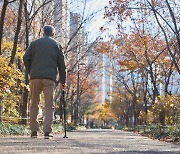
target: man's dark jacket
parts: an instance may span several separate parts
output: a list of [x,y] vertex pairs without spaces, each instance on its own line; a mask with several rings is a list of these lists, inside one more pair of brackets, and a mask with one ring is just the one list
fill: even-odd
[[56,81],[57,72],[57,68],[59,70],[60,80],[61,83],[64,84],[66,79],[66,73],[65,69],[66,69],[65,65],[64,58],[62,51],[61,45],[51,37],[46,36],[32,42],[28,48],[23,58],[25,66],[28,71],[30,75],[30,79],[48,79]]

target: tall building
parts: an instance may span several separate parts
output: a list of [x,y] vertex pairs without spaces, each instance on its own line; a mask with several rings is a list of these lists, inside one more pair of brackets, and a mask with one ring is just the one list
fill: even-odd
[[53,11],[54,16],[54,20],[53,20],[56,31],[56,39],[60,42],[61,42],[62,47],[65,48],[67,45],[69,39],[70,33],[70,16],[69,5],[69,1],[67,0],[53,0],[54,2],[54,13]]
[[88,48],[87,45],[87,35],[85,29],[82,24],[83,21],[81,19],[81,15],[77,13],[74,13],[70,12],[70,41],[71,39],[70,46],[71,51],[70,55],[71,54],[70,56],[73,58],[72,56],[74,56],[74,58],[82,63],[86,63],[85,57],[84,59],[83,57],[85,53],[86,53]]
[[102,75],[103,73],[102,80],[102,90],[103,94],[102,98],[102,102],[106,102],[104,101],[108,100],[111,102],[112,102],[112,97],[111,97],[113,89],[113,76],[112,72],[110,59],[104,54],[103,55],[103,62]]
[[93,61],[98,61],[99,65],[97,70],[96,71],[96,77],[95,77],[96,79],[99,83],[99,87],[94,90],[96,90],[96,94],[99,98],[100,96],[100,103],[104,103],[107,100],[111,102],[112,102],[112,97],[111,97],[113,89],[113,83],[114,85],[113,79],[114,81],[112,71],[110,67],[111,65],[111,61],[110,63],[109,59],[106,54],[100,54],[97,56],[93,57]]

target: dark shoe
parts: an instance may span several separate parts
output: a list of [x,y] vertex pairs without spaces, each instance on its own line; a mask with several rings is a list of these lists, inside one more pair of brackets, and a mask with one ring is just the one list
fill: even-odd
[[35,131],[31,133],[31,138],[37,138],[37,131]]
[[53,137],[53,135],[49,132],[45,132],[44,137],[44,139],[52,139]]

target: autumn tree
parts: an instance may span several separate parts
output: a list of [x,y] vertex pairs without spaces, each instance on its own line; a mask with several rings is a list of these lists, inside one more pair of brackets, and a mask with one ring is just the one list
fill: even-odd
[[[133,1],[110,1],[109,6],[107,7],[105,11],[105,15],[109,20],[110,22],[117,21],[115,24],[117,28],[119,33],[122,33],[127,30],[127,26],[125,22],[129,22],[131,24],[130,31],[130,32],[135,30],[139,31],[143,31],[154,35],[155,36],[163,36],[165,44],[166,44],[166,50],[162,51],[168,53],[175,67],[179,74],[179,65],[178,67],[179,59],[179,34],[177,20],[178,22],[179,15],[178,13],[179,7],[178,3],[175,1],[171,2],[167,0],[168,1],[157,1],[151,0],[141,1],[135,0]],[[176,46],[175,48],[172,46]],[[169,23],[171,22],[172,24]]]
[[[105,9],[105,18],[109,20],[107,24],[111,26],[102,27],[101,30],[115,30],[116,33],[109,36],[109,41],[105,41],[98,44],[97,50],[108,55],[113,62],[113,70],[116,78],[132,96],[132,103],[134,111],[134,117],[138,118],[141,109],[142,101],[145,106],[145,113],[148,114],[148,106],[154,104],[157,100],[159,95],[163,95],[162,90],[166,96],[167,95],[171,94],[170,87],[170,81],[175,74],[179,73],[179,48],[178,50],[179,35],[177,22],[178,18],[178,9],[176,2],[170,3],[167,1],[140,1],[136,0],[132,1],[125,1],[122,0],[118,1],[109,1],[109,5]],[[168,23],[172,20],[172,24]],[[166,116],[160,113],[158,114],[160,115]],[[133,123],[136,124],[136,119]]]

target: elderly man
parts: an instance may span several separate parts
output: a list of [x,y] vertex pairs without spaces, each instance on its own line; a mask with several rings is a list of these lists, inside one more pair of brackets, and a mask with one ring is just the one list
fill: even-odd
[[54,39],[55,31],[54,27],[48,25],[43,28],[44,32],[44,36],[43,37],[32,42],[28,48],[23,58],[25,66],[30,76],[30,92],[31,96],[30,111],[30,128],[32,132],[31,135],[32,138],[37,138],[37,133],[39,129],[39,124],[37,118],[39,109],[38,105],[39,105],[41,91],[42,92],[44,93],[45,104],[44,109],[44,123],[43,127],[44,137],[45,139],[49,139],[53,137],[52,132],[53,115],[54,111],[53,94],[56,78],[58,71],[59,73],[60,80],[61,86],[61,88],[64,87],[66,77],[64,57],[61,49],[61,45]]

